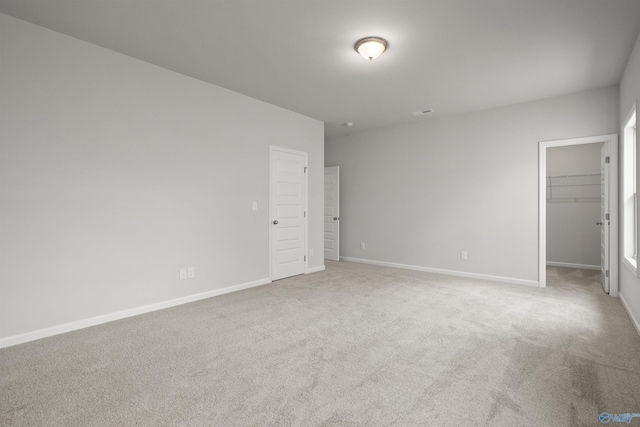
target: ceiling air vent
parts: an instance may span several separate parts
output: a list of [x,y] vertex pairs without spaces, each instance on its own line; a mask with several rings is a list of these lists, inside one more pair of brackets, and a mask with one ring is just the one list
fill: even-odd
[[416,116],[418,116],[431,113],[435,111],[432,109],[425,109],[427,110],[415,111],[417,112],[412,112],[411,115]]

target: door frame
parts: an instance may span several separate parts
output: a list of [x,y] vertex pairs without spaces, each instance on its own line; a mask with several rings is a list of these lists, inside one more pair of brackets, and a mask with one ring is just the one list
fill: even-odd
[[273,258],[273,227],[271,227],[273,219],[272,216],[272,200],[273,176],[271,167],[273,158],[274,151],[283,152],[303,156],[304,158],[305,171],[304,176],[305,193],[304,202],[304,210],[305,214],[303,223],[304,229],[304,245],[303,249],[305,258],[304,265],[304,270],[303,274],[308,274],[308,265],[309,261],[308,250],[309,243],[308,232],[308,174],[308,153],[273,145],[269,145],[269,204],[268,208],[269,246],[268,250],[269,256],[269,279],[273,282],[273,268],[272,264]]
[[618,166],[618,134],[608,134],[559,140],[543,141],[539,142],[539,255],[538,264],[539,270],[538,275],[539,287],[546,288],[546,210],[547,206],[546,199],[546,170],[547,148],[597,143],[608,144],[610,161],[609,174],[609,212],[611,220],[609,234],[609,251],[610,255],[609,262],[610,296],[618,297],[618,231],[619,227],[618,204],[618,189],[619,185]]

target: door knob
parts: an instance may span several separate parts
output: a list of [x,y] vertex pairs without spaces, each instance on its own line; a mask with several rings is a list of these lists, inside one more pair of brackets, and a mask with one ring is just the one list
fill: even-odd
[[599,226],[603,225],[603,222],[601,221],[596,222],[596,225],[600,225]]
[[335,217],[332,219],[337,220],[338,220],[338,217]]
[[279,223],[278,220],[274,220],[273,223],[275,225],[277,225]]

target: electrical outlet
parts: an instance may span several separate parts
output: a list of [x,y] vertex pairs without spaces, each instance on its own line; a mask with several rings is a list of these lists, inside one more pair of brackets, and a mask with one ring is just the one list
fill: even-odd
[[361,242],[360,247],[361,249],[365,249],[365,243],[363,242]]
[[252,210],[255,211],[258,209],[258,205],[257,202],[254,201],[252,204]]
[[179,274],[180,280],[188,279],[187,278],[187,268],[180,268],[180,276]]
[[310,248],[310,256],[314,256],[314,249],[312,248]]
[[466,251],[461,251],[460,255],[460,259],[462,260],[466,260],[468,259],[468,255]]
[[188,270],[188,278],[194,278],[195,276],[195,267],[189,267]]

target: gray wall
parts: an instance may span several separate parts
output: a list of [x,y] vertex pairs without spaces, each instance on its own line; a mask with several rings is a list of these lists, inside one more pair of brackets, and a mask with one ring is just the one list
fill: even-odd
[[[527,280],[538,281],[538,147],[540,141],[613,133],[618,129],[618,88],[615,86],[587,92],[444,118],[418,119],[415,124],[392,127],[333,138],[326,141],[325,166],[341,166],[341,256]],[[468,261],[460,261],[460,251],[468,251]],[[366,250],[360,249],[360,242],[366,242]]]
[[[323,123],[247,97],[0,14],[1,71],[0,124],[1,133],[0,188],[0,338],[253,281],[269,278],[268,215],[269,144],[309,152],[309,241],[316,254],[310,261],[310,268],[323,266]],[[195,266],[196,278],[178,281],[179,267]],[[258,211],[251,211],[252,201],[258,201]]]
[[[547,261],[555,263],[587,265],[596,267],[600,265],[600,227],[595,224],[600,219],[600,200],[580,199],[564,199],[548,201],[547,206]],[[547,148],[547,176],[558,176],[592,174],[600,174],[600,160],[602,143]],[[595,195],[599,194],[600,186],[593,188]],[[573,195],[590,194],[577,192]]]
[[[620,84],[620,114],[619,133],[622,134],[622,123],[635,102],[637,108],[640,107],[640,34],[634,48],[627,65]],[[623,239],[621,235],[620,240],[620,275],[619,293],[624,300],[627,306],[631,311],[637,322],[640,322],[640,282],[635,275],[626,265],[623,261]],[[636,164],[640,166],[640,158],[636,160]],[[623,212],[623,207],[621,204],[619,212]],[[624,149],[623,144],[621,144],[622,151]],[[640,156],[640,150],[636,153]],[[619,200],[623,201],[622,195]]]

